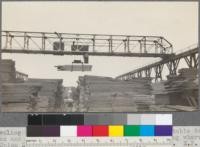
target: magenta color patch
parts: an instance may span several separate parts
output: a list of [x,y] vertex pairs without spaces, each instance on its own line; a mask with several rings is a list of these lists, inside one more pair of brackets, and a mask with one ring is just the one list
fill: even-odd
[[83,136],[81,137],[88,136],[92,136],[92,126],[86,126],[88,125],[84,126],[77,126],[77,136]]

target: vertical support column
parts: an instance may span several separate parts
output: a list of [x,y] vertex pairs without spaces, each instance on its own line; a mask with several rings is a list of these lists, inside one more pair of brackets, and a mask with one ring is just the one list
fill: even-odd
[[197,52],[196,57],[196,63],[198,69],[199,66],[199,54]]
[[127,36],[127,48],[129,54],[130,51],[130,36]]
[[9,34],[9,39],[11,40],[8,40],[9,48],[12,49],[12,43],[14,36],[14,35]]
[[200,55],[196,54],[198,55],[194,54],[192,55],[193,59],[194,66],[193,67],[197,69],[198,67],[198,56]]
[[109,53],[112,53],[113,52],[112,48],[113,46],[113,39],[111,35],[108,40]]
[[93,52],[95,52],[95,37],[97,36],[94,35],[92,40],[93,44]]
[[[62,35],[63,34],[59,33],[60,43],[59,48],[60,46],[60,50],[62,50],[62,39],[63,41]],[[64,49],[63,48],[63,50],[64,50]]]
[[[161,45],[160,51],[161,55],[164,51],[163,47]],[[160,44],[162,45],[163,43],[163,37],[160,37]]]
[[142,53],[142,41],[140,40],[138,41],[140,45],[140,53]]
[[127,36],[126,39],[123,40],[124,44],[124,52],[128,52],[129,54],[130,50],[130,36]]
[[112,53],[113,51],[112,52],[113,43],[113,39],[111,35],[109,39],[108,38],[109,46],[109,52]]
[[192,55],[190,55],[189,60],[190,68],[194,67],[193,66],[193,59]]
[[155,68],[154,66],[155,78],[155,82],[157,82],[157,78],[159,77],[157,77],[158,73],[157,75],[158,69],[157,65]]
[[147,53],[146,46],[146,38],[145,36],[143,40],[145,41],[143,41],[144,43],[144,53]]
[[[59,45],[58,50],[60,50],[61,52],[62,48],[62,39],[63,41],[62,34],[60,33],[54,32],[57,36],[59,39]],[[64,48],[63,49],[64,51]]]
[[78,43],[79,39],[77,35],[76,42],[77,43],[73,45],[76,45],[76,49],[74,50],[79,51],[79,41]]
[[133,79],[137,76],[134,74],[136,73],[132,74],[132,79]]
[[124,51],[126,54],[127,45],[126,41],[127,43],[127,40],[123,40],[124,46]]
[[14,36],[10,34],[11,33],[7,31],[6,34],[5,47],[5,49],[11,48],[10,49],[12,48],[12,41],[14,37]]
[[179,63],[180,59],[178,59],[176,60],[170,61],[170,62],[166,64],[168,68],[170,76],[171,75],[177,75],[177,70]]
[[138,71],[137,76],[137,78],[141,78],[142,76],[142,71]]
[[111,48],[110,41],[110,37],[108,40],[108,44],[109,54],[111,52]]
[[29,43],[30,35],[29,37],[25,31],[24,36],[24,49],[29,49]]
[[25,32],[24,35],[24,47],[23,45],[24,49],[26,49],[27,40],[27,36]]
[[198,54],[196,57],[196,54],[192,54],[188,57],[184,57],[185,60],[189,68],[198,68]]
[[147,53],[146,42],[146,37],[144,36],[140,41],[139,39],[140,49],[140,53]]
[[113,52],[112,48],[113,50],[113,39],[112,35],[110,39],[111,41],[111,52]]
[[178,60],[174,60],[173,65],[173,74],[176,75],[177,74],[177,70],[180,60],[181,59],[176,59]]
[[46,38],[45,33],[42,33],[42,50],[45,50],[46,46],[46,42],[47,36]]
[[185,60],[189,68],[190,68],[191,64],[190,66],[190,62],[188,58],[189,57],[184,57]]
[[128,80],[131,80],[132,79],[131,74],[128,74]]
[[5,49],[9,48],[8,47],[9,41],[9,32],[6,32],[6,36],[5,45]]
[[171,53],[173,53],[173,46],[171,44],[170,50],[171,48]]
[[162,76],[163,66],[165,65],[162,64],[160,65],[159,65],[155,67],[154,66],[155,76],[155,82],[158,82],[159,79],[162,80]]
[[145,70],[145,77],[151,77],[151,70],[153,69],[149,68]]
[[158,43],[157,42],[153,42],[155,43],[155,53],[158,53]]

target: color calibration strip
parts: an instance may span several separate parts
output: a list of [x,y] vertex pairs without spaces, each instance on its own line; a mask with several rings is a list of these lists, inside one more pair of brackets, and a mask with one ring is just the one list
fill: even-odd
[[48,115],[28,115],[27,137],[57,137],[61,136],[72,137],[89,137],[96,136],[109,137],[136,136],[172,136],[172,114],[89,114],[85,115],[81,114],[57,115],[48,114]]
[[110,126],[104,125],[82,125],[80,126],[28,126],[27,129],[27,137],[94,137],[92,136],[99,137],[119,137],[144,136],[172,136],[172,131],[173,127],[171,126],[164,125],[160,126],[146,125],[108,125]]
[[120,125],[118,124],[125,125],[172,125],[172,114],[115,114],[106,113],[104,114],[100,113],[96,114],[90,113],[92,114],[66,114],[68,115],[60,114],[44,114],[46,115],[38,114],[28,115],[28,125],[39,125],[37,126],[46,125],[53,125],[57,126],[66,125]]

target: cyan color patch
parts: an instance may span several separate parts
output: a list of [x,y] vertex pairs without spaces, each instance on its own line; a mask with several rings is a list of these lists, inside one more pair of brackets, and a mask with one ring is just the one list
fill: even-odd
[[155,134],[155,126],[153,125],[141,125],[140,128],[140,136],[154,136]]

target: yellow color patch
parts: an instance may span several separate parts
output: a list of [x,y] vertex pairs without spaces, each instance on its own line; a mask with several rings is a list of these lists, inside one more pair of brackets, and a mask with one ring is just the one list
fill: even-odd
[[113,126],[109,126],[109,136],[113,137],[124,136],[124,127],[120,125],[111,125]]

